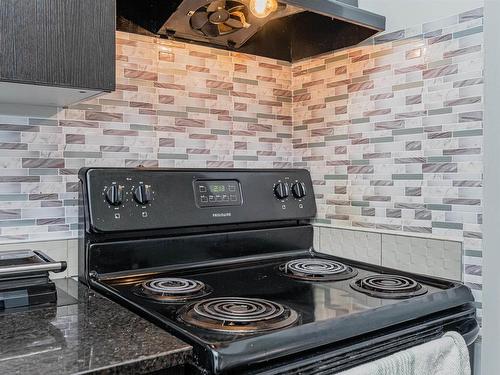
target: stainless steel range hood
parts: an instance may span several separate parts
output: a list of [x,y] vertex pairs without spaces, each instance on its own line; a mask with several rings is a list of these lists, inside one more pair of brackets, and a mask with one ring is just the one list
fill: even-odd
[[357,0],[278,0],[272,12],[264,17],[256,17],[250,6],[251,0],[117,0],[118,30],[158,35],[167,38],[185,41],[293,62],[323,53],[354,45],[385,29],[385,17],[358,8]]

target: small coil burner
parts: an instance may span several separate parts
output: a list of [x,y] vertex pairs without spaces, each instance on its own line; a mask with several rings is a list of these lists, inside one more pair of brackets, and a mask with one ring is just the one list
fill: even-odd
[[222,297],[208,299],[198,302],[186,307],[179,317],[180,320],[197,327],[209,330],[227,333],[254,333],[279,329],[292,325],[298,321],[298,314],[293,310],[285,306],[268,300],[252,298]]
[[140,296],[160,302],[166,303],[187,301],[188,300],[205,296],[210,293],[210,288],[200,281],[180,278],[158,278],[145,281],[138,285],[134,289],[134,293]]
[[427,292],[427,288],[426,288],[416,281],[407,277],[396,275],[373,275],[352,282],[351,287],[358,291],[373,297],[393,299],[402,299],[409,298],[425,294]]
[[336,281],[349,279],[356,276],[358,272],[353,268],[339,262],[325,259],[309,258],[305,258],[303,259],[298,259],[290,261],[280,266],[279,269],[285,274],[290,277],[302,280],[317,281]]

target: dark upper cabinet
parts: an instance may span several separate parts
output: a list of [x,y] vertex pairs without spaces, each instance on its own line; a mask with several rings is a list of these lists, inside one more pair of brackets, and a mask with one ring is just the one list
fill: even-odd
[[80,101],[103,92],[113,91],[115,87],[115,0],[0,0],[0,103],[19,103],[35,105],[65,105]]

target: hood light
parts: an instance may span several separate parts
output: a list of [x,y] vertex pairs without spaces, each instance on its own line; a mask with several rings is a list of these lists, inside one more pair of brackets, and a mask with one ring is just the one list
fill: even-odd
[[268,16],[273,12],[277,10],[277,0],[250,0],[249,7],[253,15],[259,18],[264,18]]

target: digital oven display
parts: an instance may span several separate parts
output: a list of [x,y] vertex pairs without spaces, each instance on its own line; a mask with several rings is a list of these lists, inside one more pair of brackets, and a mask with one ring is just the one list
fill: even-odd
[[226,185],[224,184],[215,184],[209,183],[207,184],[209,192],[213,194],[225,193],[226,191]]
[[240,185],[237,180],[226,180],[220,181],[204,180],[202,181],[196,181],[194,185],[196,199],[198,206],[203,208],[206,207],[233,206],[238,206],[242,204],[242,197]]

